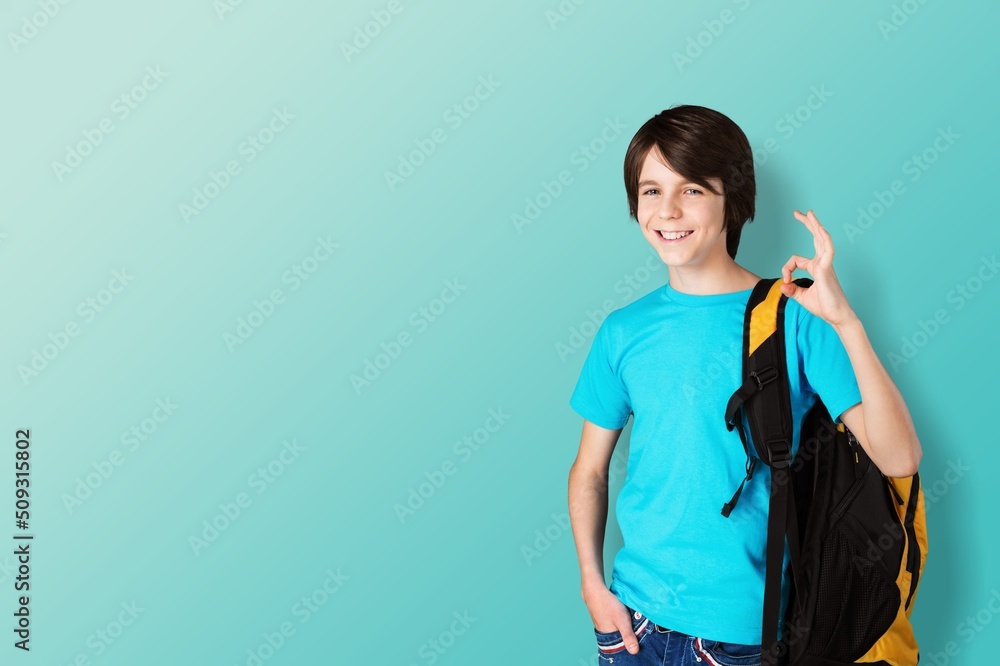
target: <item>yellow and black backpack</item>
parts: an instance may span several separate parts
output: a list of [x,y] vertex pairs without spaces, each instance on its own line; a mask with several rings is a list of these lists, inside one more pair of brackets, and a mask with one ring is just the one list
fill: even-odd
[[[753,290],[747,306],[744,327],[744,381],[728,402],[725,417],[728,430],[738,429],[747,457],[746,477],[721,513],[728,518],[758,460],[771,468],[762,639],[762,665],[839,666],[862,663],[878,666],[915,666],[919,661],[918,645],[909,620],[928,548],[923,495],[918,474],[903,478],[887,477],[873,464],[852,433],[841,422],[836,425],[820,399],[803,418],[798,447],[792,457],[792,424],[785,350],[784,310],[788,298],[780,292],[781,278],[762,279]],[[792,582],[784,618],[779,616],[785,538],[789,548]],[[797,278],[794,283],[807,288],[813,283],[809,278]],[[779,623],[784,629],[778,642]],[[745,433],[744,417],[751,433]]]

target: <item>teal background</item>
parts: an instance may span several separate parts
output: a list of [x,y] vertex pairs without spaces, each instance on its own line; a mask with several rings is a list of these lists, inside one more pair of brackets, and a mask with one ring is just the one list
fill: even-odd
[[[926,663],[976,663],[995,654],[991,594],[1000,597],[990,490],[998,459],[994,413],[1000,280],[990,280],[959,308],[948,294],[1000,250],[1000,229],[992,218],[996,152],[996,2],[759,3],[562,3],[566,20],[552,23],[557,1],[492,4],[400,2],[401,11],[349,62],[341,47],[389,3],[244,2],[221,15],[210,0],[149,4],[109,0],[63,4],[24,44],[12,39],[47,3],[13,1],[0,6],[3,139],[0,257],[4,317],[0,406],[3,457],[0,580],[4,664],[255,664],[345,664],[597,664],[571,532],[565,527],[567,481],[582,423],[567,403],[593,333],[571,354],[557,352],[607,299],[619,308],[665,283],[666,267],[644,271],[652,252],[628,217],[621,172],[627,142],[647,117],[678,103],[718,108],[741,126],[759,154],[757,219],[745,229],[738,260],[757,274],[777,275],[792,252],[812,256],[812,241],[791,210],[812,208],[834,237],[838,277],[911,411],[925,450],[920,472],[935,500],[928,510],[931,547],[913,618]],[[31,653],[13,649],[13,459],[16,428],[32,429]],[[51,166],[106,117],[115,127],[73,171],[59,178]],[[185,221],[179,208],[233,159],[241,169],[201,213]],[[285,299],[243,343],[229,349],[225,337],[277,288]],[[532,222],[517,229],[511,219],[565,169],[573,179]],[[447,138],[393,189],[384,177],[438,127]],[[189,541],[242,493],[251,503],[197,554]],[[269,123],[275,108],[295,116],[250,163],[238,146]],[[338,246],[296,290],[281,277],[313,252],[320,237]],[[166,77],[122,120],[111,105],[158,66]],[[350,380],[403,332],[410,342],[359,392]],[[120,437],[153,415],[158,398],[178,406],[133,452]],[[132,278],[91,321],[77,310],[123,268]],[[443,114],[475,91],[481,76],[499,84],[457,128]],[[940,308],[949,318],[904,364],[889,361]],[[906,188],[862,234],[848,228],[898,178]],[[303,449],[259,495],[254,475],[294,440]],[[118,450],[121,462],[78,506],[65,500]],[[80,327],[34,376],[22,370],[71,321]],[[592,161],[580,162],[578,149],[599,138],[608,118],[626,127]],[[343,583],[302,621],[300,599],[321,590],[331,570]],[[396,510],[437,471],[440,486],[402,521]],[[410,317],[433,304],[451,279],[465,289],[430,320]],[[509,416],[474,449],[458,442],[486,424],[491,408]],[[935,161],[914,181],[906,162],[925,151]],[[609,571],[621,537],[611,519],[604,562]],[[295,629],[274,652],[263,645],[286,621]],[[679,67],[674,58],[701,35],[701,54]],[[131,625],[117,627],[122,602],[142,609]],[[463,634],[448,638],[457,612],[474,619]],[[936,152],[934,138],[949,127],[960,138]],[[813,110],[802,105],[823,85],[830,96]],[[983,628],[968,635],[958,625],[978,612]],[[804,118],[790,134],[784,117]],[[624,461],[628,429],[614,460]]]

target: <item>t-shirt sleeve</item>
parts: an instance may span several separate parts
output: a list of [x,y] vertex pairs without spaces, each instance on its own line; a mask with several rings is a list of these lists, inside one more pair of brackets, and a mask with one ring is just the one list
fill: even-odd
[[623,427],[632,411],[628,393],[621,376],[617,361],[618,357],[613,328],[607,317],[598,329],[582,368],[578,381],[570,399],[570,406],[587,420],[603,428],[616,429]]
[[804,378],[803,390],[818,395],[835,421],[850,407],[861,402],[861,394],[853,368],[846,350],[835,329],[829,323],[798,305],[799,315],[798,346],[802,361],[802,367]]

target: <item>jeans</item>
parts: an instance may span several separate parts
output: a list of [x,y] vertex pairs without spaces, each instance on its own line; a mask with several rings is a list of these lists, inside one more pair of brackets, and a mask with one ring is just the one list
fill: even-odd
[[627,652],[620,631],[601,632],[594,628],[598,647],[598,663],[603,666],[759,666],[761,662],[761,644],[748,645],[715,641],[692,636],[656,625],[641,612],[626,605],[632,621],[632,628],[639,642],[639,651],[634,655]]

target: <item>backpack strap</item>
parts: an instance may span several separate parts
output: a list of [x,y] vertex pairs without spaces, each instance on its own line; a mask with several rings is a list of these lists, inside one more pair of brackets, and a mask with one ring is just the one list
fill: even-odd
[[[786,359],[784,314],[787,297],[781,293],[782,278],[761,279],[753,291],[747,305],[744,324],[744,381],[728,401],[725,417],[728,430],[737,428],[749,460],[750,452],[743,423],[744,415],[750,428],[751,441],[758,457],[772,469],[765,561],[765,582],[762,631],[762,665],[769,666],[776,664],[779,654],[777,645],[785,540],[788,535],[793,577],[796,582],[799,578],[799,543],[798,524],[789,471],[793,434],[789,383]],[[728,517],[735,505],[745,482],[752,473],[755,461],[748,460],[748,472],[732,500],[723,507],[723,515]],[[794,283],[807,288],[813,281],[808,278],[799,278]]]
[[[752,442],[758,458],[770,466],[786,456],[790,459],[791,441],[791,422],[790,407],[787,403],[788,384],[784,350],[784,329],[778,325],[783,319],[784,297],[780,290],[781,278],[761,279],[751,293],[745,312],[743,344],[743,359],[744,381],[728,401],[725,415],[727,430],[737,429],[747,455],[747,473],[731,500],[723,506],[722,513],[727,518],[738,501],[744,485],[751,477],[756,461],[751,454],[743,421],[744,414],[751,428]],[[763,400],[751,402],[751,398],[759,393],[769,396]]]

